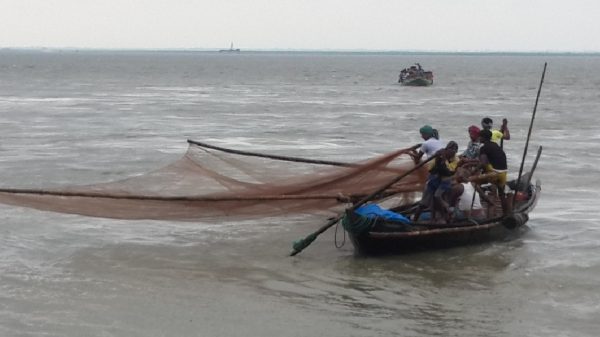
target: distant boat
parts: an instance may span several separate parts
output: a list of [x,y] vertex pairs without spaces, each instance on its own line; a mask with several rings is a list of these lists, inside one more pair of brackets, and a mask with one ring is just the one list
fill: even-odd
[[233,53],[231,52],[239,53],[240,51],[240,49],[238,48],[234,49],[233,46],[233,42],[232,42],[229,49],[222,49],[218,51],[221,53]]
[[416,64],[408,68],[401,70],[398,82],[406,86],[428,86],[433,84],[433,75],[432,71],[425,71],[418,62]]

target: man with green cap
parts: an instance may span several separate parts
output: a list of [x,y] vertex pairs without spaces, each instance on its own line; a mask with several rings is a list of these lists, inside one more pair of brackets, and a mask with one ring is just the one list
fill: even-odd
[[428,125],[425,125],[419,129],[420,134],[424,141],[421,146],[418,152],[413,155],[413,159],[417,164],[423,156],[426,155],[426,159],[432,156],[439,150],[445,147],[444,142],[440,140],[436,137],[437,131]]

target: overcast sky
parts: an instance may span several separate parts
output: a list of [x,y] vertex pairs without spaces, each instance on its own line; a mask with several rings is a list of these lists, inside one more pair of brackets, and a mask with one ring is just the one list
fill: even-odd
[[600,0],[413,0],[125,0],[0,0],[0,47],[149,48],[227,48],[232,41],[240,49],[377,50],[458,51],[553,51],[600,52]]

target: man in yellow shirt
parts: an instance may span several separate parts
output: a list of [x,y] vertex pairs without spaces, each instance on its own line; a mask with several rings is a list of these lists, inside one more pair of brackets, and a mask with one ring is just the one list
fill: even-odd
[[457,142],[451,141],[445,147],[436,152],[437,158],[433,161],[433,165],[429,170],[429,175],[423,195],[413,221],[418,221],[421,213],[424,209],[429,208],[431,212],[431,220],[435,223],[437,213],[442,214],[445,221],[449,223],[451,216],[449,205],[445,198],[445,194],[451,190],[452,178],[457,168],[459,160],[456,154],[458,147]]
[[491,118],[487,117],[482,119],[481,124],[484,130],[489,130],[492,132],[492,136],[491,141],[499,145],[502,145],[502,140],[510,140],[510,133],[507,126],[507,119],[503,119],[502,125],[500,130],[493,129],[493,122]]

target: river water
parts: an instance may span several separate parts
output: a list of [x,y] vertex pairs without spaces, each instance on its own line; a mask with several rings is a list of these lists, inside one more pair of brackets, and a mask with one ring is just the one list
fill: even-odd
[[[445,140],[456,140],[463,149],[467,142],[467,127],[488,115],[498,124],[507,117],[512,138],[505,145],[512,177],[518,172],[544,62],[548,67],[536,115],[525,168],[529,167],[540,144],[544,149],[536,175],[542,182],[542,197],[530,218],[528,231],[515,240],[416,254],[373,258],[355,257],[350,242],[343,245],[343,232],[331,229],[297,257],[287,257],[293,241],[321,227],[327,220],[313,215],[254,220],[187,223],[160,221],[126,221],[75,216],[0,205],[0,336],[513,336],[598,336],[600,309],[600,212],[598,207],[600,154],[598,119],[600,100],[600,56],[579,55],[510,55],[310,53],[257,53],[69,51],[1,50],[0,55],[0,167],[2,187],[41,188],[112,181],[154,170],[178,159],[187,149],[186,138],[248,151],[342,161],[362,159],[419,142],[419,126],[433,124]],[[435,72],[435,85],[425,88],[402,87],[396,83],[399,70],[416,62]]]

